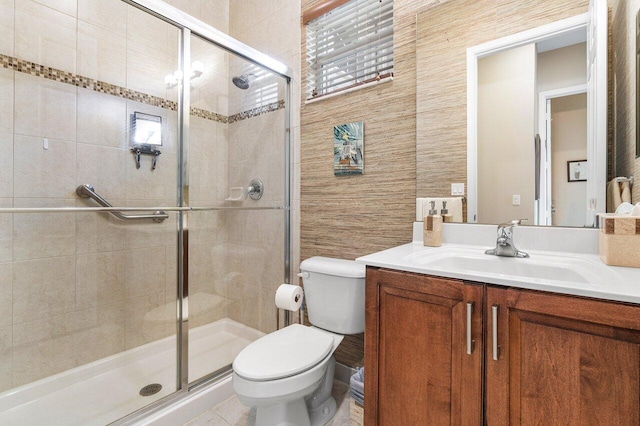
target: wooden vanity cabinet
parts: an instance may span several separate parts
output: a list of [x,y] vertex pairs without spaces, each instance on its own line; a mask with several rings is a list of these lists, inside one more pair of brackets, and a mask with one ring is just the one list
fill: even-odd
[[[486,296],[487,330],[485,345],[485,417],[487,425],[525,424],[556,425],[640,425],[640,307],[628,304],[604,301],[512,288],[506,289],[487,286]],[[498,353],[494,354],[494,319],[497,315],[496,341]]]
[[[640,306],[535,291],[499,287],[369,267],[367,273],[365,354],[365,425],[428,425],[453,424],[476,425],[538,424],[595,425],[640,425]],[[471,353],[467,355],[467,329],[476,343]],[[470,328],[467,327],[467,303],[473,303]]]
[[[460,281],[373,268],[367,268],[365,351],[365,424],[390,426],[457,424],[477,425],[481,422],[482,408],[482,309],[483,287],[479,285],[468,285]],[[474,346],[467,355],[466,337],[468,329]],[[468,328],[467,317],[472,321]]]

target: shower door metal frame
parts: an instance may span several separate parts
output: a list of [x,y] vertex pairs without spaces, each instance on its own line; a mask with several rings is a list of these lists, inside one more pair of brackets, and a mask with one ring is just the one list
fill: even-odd
[[[179,154],[178,179],[179,223],[177,232],[178,244],[178,265],[176,313],[177,335],[177,348],[176,391],[118,420],[112,424],[125,425],[134,424],[154,413],[161,411],[193,395],[227,377],[231,374],[230,368],[217,371],[190,383],[188,375],[189,310],[188,251],[189,226],[188,221],[189,211],[217,210],[233,210],[237,208],[190,208],[188,196],[190,95],[189,85],[180,84],[178,102]],[[179,62],[183,75],[190,75],[190,38],[194,35],[228,52],[264,68],[284,78],[285,82],[285,111],[284,206],[268,208],[240,208],[240,210],[268,210],[279,209],[284,210],[285,239],[284,244],[284,283],[291,283],[291,214],[290,210],[291,194],[291,147],[290,114],[292,70],[286,65],[214,28],[176,8],[158,0],[121,0],[177,27],[179,31]]]

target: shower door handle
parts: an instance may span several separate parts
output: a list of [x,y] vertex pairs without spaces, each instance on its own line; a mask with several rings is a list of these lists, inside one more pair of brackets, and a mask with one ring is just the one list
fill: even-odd
[[[159,224],[170,216],[162,210],[157,210],[152,214],[126,214],[116,211],[110,211],[109,213],[121,220],[139,220],[150,219]],[[76,194],[82,198],[90,198],[94,200],[103,207],[114,207],[102,197],[96,193],[93,186],[86,184],[80,185],[76,188]]]

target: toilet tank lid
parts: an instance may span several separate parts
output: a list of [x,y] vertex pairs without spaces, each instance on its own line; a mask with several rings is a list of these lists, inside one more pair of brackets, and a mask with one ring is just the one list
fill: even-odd
[[366,273],[366,266],[351,260],[340,259],[317,256],[306,259],[300,263],[300,271],[320,273],[337,276],[351,278],[364,278]]

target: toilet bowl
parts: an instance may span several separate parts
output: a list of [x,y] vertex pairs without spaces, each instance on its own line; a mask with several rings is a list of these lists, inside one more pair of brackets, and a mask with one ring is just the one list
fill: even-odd
[[334,367],[333,352],[344,337],[318,329],[297,324],[294,324],[257,340],[245,348],[234,361],[233,387],[240,401],[247,406],[257,407],[256,425],[323,425],[335,414],[335,400],[330,399]]
[[333,353],[343,339],[343,334],[354,334],[364,332],[364,266],[351,261],[319,257],[314,257],[301,262],[301,268],[309,317],[314,326],[294,324],[269,334],[255,341],[242,350],[234,360],[233,386],[239,400],[245,405],[256,408],[256,426],[294,425],[299,426],[322,426],[332,418],[336,410],[336,403],[331,393],[335,368]]

